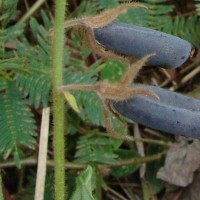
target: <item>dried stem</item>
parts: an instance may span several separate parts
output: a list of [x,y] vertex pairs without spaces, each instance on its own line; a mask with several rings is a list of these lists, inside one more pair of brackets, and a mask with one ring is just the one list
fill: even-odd
[[45,0],[37,0],[30,9],[29,11],[28,9],[28,13],[27,11],[24,16],[20,19],[18,23],[23,23],[29,19],[42,5],[44,2],[45,4]]
[[50,109],[48,108],[44,108],[42,114],[42,119],[40,135],[39,150],[38,166],[37,171],[36,187],[35,196],[35,200],[43,200],[44,196],[44,189],[46,173],[46,169],[47,153],[48,140],[49,126],[49,121]]

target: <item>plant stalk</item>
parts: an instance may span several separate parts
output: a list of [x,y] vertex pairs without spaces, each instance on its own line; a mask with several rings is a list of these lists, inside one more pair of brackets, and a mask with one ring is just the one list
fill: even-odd
[[53,81],[52,79],[53,87],[53,116],[54,128],[53,132],[54,136],[54,151],[55,173],[55,200],[66,200],[65,193],[66,190],[65,185],[65,156],[64,151],[65,153],[64,136],[64,98],[58,91],[59,86],[61,86],[63,81],[63,65],[64,43],[64,29],[65,7],[65,0],[55,0],[55,15],[53,40],[52,49],[52,56],[53,68],[52,75]]
[[[119,162],[111,164],[99,164],[99,169],[111,168],[120,167],[124,165],[142,164],[145,163],[152,162],[163,158],[166,154],[168,152],[164,151],[163,152],[148,156],[135,158],[127,159],[120,160]],[[65,169],[81,170],[84,169],[88,166],[88,163],[81,163],[65,162]],[[37,163],[37,159],[34,157],[29,157],[31,158],[22,159],[21,161],[21,165],[24,166],[35,166]],[[12,161],[5,161],[0,163],[0,168],[10,168],[16,166],[16,164],[14,160],[10,160]],[[55,166],[55,162],[52,160],[47,160],[47,165],[51,167],[53,167]]]
[[0,173],[0,200],[4,200],[3,190],[2,183],[2,178]]

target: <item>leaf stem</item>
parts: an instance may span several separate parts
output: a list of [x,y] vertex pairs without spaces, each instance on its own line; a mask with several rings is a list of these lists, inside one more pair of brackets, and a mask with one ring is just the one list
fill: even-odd
[[65,161],[65,155],[64,153],[66,150],[64,146],[64,98],[58,91],[59,86],[61,86],[63,81],[63,64],[64,42],[64,28],[65,6],[65,0],[55,0],[55,16],[54,29],[52,49],[52,56],[53,68],[52,75],[53,81],[52,79],[53,85],[53,105],[54,133],[54,150],[55,172],[55,200],[64,200],[68,197],[65,197],[65,167],[64,169]]
[[2,182],[2,178],[0,173],[0,200],[3,200],[4,198],[3,191]]
[[123,135],[113,134],[102,133],[100,134],[99,135],[108,137],[117,139],[126,141],[131,142],[141,142],[146,143],[155,144],[167,147],[169,147],[169,143],[162,140],[153,139],[145,138],[138,138],[127,135]]
[[[163,151],[163,152],[155,154],[148,156],[135,158],[127,159],[123,159],[116,163],[110,164],[99,164],[99,169],[112,168],[113,168],[125,165],[141,164],[151,162],[158,160],[162,158],[166,155],[167,151]],[[79,163],[69,162],[65,162],[65,168],[67,169],[80,170],[86,168],[88,165],[88,163]],[[31,157],[29,158],[23,159],[20,161],[22,166],[33,166],[37,164],[37,160],[35,157]],[[13,160],[9,161],[5,161],[1,163],[0,164],[0,168],[9,168],[14,167],[16,166],[16,162]],[[55,162],[52,160],[47,160],[47,165],[53,167],[55,166]]]
[[105,167],[107,166],[111,168],[116,167],[122,166],[124,165],[141,164],[150,162],[161,159],[163,156],[164,158],[164,154],[165,156],[167,152],[165,151],[164,150],[163,152],[156,154],[148,156],[136,158],[128,159],[124,159],[116,163],[110,164],[108,165],[104,164],[106,165],[101,165],[101,167]]

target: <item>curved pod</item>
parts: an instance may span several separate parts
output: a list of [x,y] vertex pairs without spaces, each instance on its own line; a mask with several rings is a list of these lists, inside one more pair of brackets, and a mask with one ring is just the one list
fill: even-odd
[[149,98],[141,97],[136,97],[125,102],[112,102],[114,107],[118,112],[126,117],[135,121],[138,123],[154,129],[170,133],[176,135],[182,135],[188,137],[196,138],[200,138],[200,101],[189,97],[157,87],[153,86],[148,86],[142,85],[142,87],[155,91],[160,98],[160,101]]
[[192,45],[188,42],[178,37],[161,32],[157,31],[147,28],[121,23],[112,23],[102,28],[95,29],[95,36],[96,40],[106,48],[112,50],[116,52],[124,55],[131,56],[138,59],[143,57],[148,54],[155,53],[157,54],[150,59],[148,64],[156,66],[167,68],[174,68],[178,67],[184,63],[190,56],[192,49]]

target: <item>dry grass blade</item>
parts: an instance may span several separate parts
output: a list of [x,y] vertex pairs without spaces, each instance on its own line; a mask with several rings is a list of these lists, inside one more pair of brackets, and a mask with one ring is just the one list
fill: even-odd
[[109,192],[114,195],[121,200],[129,200],[123,196],[116,191],[109,187],[107,187],[107,192]]
[[[141,157],[144,157],[145,156],[144,145],[143,143],[136,141],[136,145],[138,153]],[[138,125],[136,122],[134,125],[134,137],[137,138],[141,139],[141,137]],[[140,166],[140,172],[139,170],[140,174],[140,178],[142,179],[145,177],[146,169],[146,165],[145,163]]]
[[44,189],[46,172],[47,156],[48,137],[49,129],[49,116],[50,110],[49,108],[45,108],[44,110],[43,108],[42,119],[40,135],[39,152],[38,164],[37,173],[36,185],[35,196],[35,200],[43,200],[44,196]]

